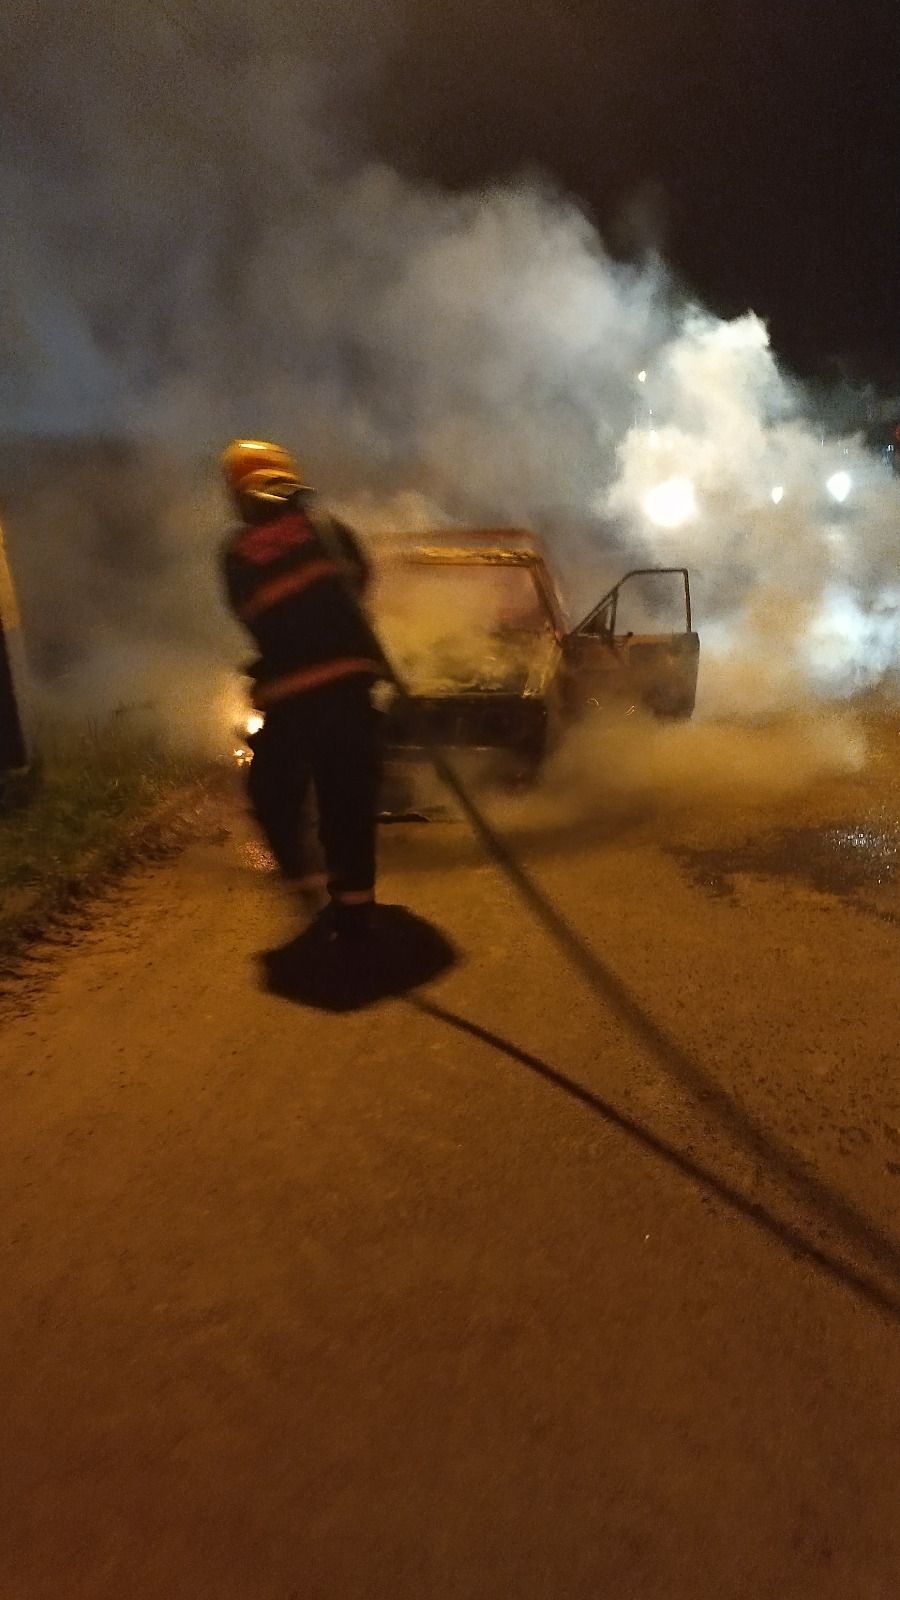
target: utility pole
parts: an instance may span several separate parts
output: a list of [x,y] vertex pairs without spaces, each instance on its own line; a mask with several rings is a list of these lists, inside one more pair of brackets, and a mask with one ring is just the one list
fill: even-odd
[[24,679],[24,650],[15,592],[6,553],[2,530],[0,526],[0,801],[7,781],[13,774],[22,772],[29,767],[30,754],[21,698]]

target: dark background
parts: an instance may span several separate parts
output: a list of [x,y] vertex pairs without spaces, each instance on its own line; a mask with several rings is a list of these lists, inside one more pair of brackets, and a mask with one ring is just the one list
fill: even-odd
[[378,150],[405,172],[464,187],[528,168],[541,170],[583,201],[614,253],[629,255],[646,243],[657,245],[705,304],[726,317],[751,308],[769,322],[775,347],[791,366],[807,375],[844,375],[889,386],[900,382],[900,217],[898,79],[900,7],[895,0],[407,0],[393,7],[364,111]]
[[[658,247],[690,293],[726,318],[751,309],[768,322],[778,355],[803,376],[847,377],[895,390],[900,383],[900,0],[127,0],[7,0],[0,13],[5,149],[28,149],[36,202],[50,179],[64,183],[57,213],[90,190],[93,174],[113,164],[122,201],[141,233],[175,219],[181,176],[193,181],[192,213],[225,197],[226,224],[241,245],[241,188],[260,179],[259,140],[282,179],[262,196],[275,212],[303,169],[311,127],[349,160],[379,156],[409,176],[460,189],[530,172],[579,199],[614,254],[631,258]],[[147,201],[155,168],[175,149],[171,188]],[[222,153],[242,132],[247,150],[239,176]],[[138,132],[133,174],[126,174],[119,147]],[[117,222],[116,237],[128,235],[128,218]],[[292,110],[279,116],[287,85]]]

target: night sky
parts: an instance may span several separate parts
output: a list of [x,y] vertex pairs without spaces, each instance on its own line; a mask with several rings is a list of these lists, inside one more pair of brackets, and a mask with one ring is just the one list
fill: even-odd
[[[8,0],[0,10],[5,148],[13,160],[25,149],[37,202],[77,210],[95,172],[109,165],[122,186],[122,139],[135,143],[133,196],[122,193],[128,220],[116,223],[116,239],[142,232],[146,172],[169,162],[172,226],[179,229],[176,188],[201,165],[194,148],[221,151],[241,124],[247,144],[245,190],[261,168],[251,139],[270,140],[273,123],[240,102],[233,85],[243,82],[252,101],[263,61],[277,108],[287,74],[299,91],[298,106],[276,131],[282,170],[271,205],[287,205],[294,167],[304,163],[305,84],[313,84],[308,109],[328,144],[354,160],[380,157],[410,176],[459,189],[529,173],[581,202],[614,255],[632,259],[657,246],[688,293],[723,317],[752,310],[767,321],[778,356],[799,374],[867,380],[887,389],[900,386],[900,0],[126,0]],[[195,216],[231,181],[224,167],[192,201]],[[59,202],[49,200],[48,177],[70,185]],[[234,228],[244,226],[236,196]]]
[[532,167],[580,198],[615,253],[629,254],[646,242],[657,242],[690,289],[719,314],[734,315],[750,307],[769,322],[774,345],[791,366],[804,374],[849,375],[888,385],[900,383],[900,90],[900,7],[895,0],[489,0],[409,0],[387,46],[367,115],[379,149],[405,171],[461,187]]

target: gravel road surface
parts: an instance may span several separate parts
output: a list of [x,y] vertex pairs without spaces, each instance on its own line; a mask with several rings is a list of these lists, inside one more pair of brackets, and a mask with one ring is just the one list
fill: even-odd
[[[393,823],[381,830],[382,899],[423,917],[453,949],[442,973],[418,987],[409,926],[383,914],[374,987],[405,990],[344,1011],[294,908],[267,871],[235,788],[209,800],[182,855],[129,877],[68,944],[47,946],[5,993],[0,1021],[0,1597],[12,1600],[898,1600],[900,1578],[900,736],[887,726],[863,770],[792,775],[782,747],[755,746],[750,767],[720,748],[717,781],[702,731],[681,735],[678,781],[620,783],[614,799],[574,814],[561,799],[500,807],[501,820],[534,877],[594,953],[595,985],[576,974],[459,821]],[[368,994],[357,972],[344,1002]]]

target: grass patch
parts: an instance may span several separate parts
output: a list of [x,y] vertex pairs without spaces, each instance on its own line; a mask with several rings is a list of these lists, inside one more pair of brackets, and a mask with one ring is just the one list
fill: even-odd
[[0,811],[0,950],[6,950],[38,930],[48,916],[82,894],[130,856],[137,835],[200,774],[199,762],[166,750],[154,737],[125,728],[120,719],[101,727],[91,724],[78,731],[53,730],[40,741],[41,754],[30,795]]

